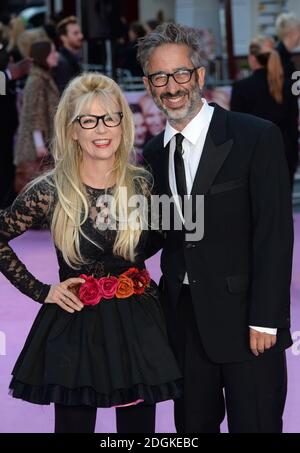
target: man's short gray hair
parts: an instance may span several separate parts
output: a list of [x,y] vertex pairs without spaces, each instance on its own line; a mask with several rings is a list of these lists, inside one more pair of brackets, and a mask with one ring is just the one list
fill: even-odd
[[201,35],[201,31],[187,26],[173,23],[163,23],[155,28],[155,29],[144,37],[139,39],[138,48],[138,53],[137,57],[142,67],[145,75],[147,74],[147,70],[150,54],[158,47],[165,44],[177,44],[186,45],[190,50],[190,57],[194,67],[200,67],[206,64],[203,53],[203,48]]

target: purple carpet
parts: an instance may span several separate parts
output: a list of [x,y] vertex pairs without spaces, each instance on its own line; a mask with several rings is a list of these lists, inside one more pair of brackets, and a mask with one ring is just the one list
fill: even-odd
[[[8,395],[8,387],[10,380],[10,373],[23,345],[31,325],[40,306],[18,292],[4,277],[0,275],[0,420],[0,433],[42,433],[53,432],[54,421],[53,406],[41,406],[28,403],[15,399]],[[300,215],[295,214],[295,241],[292,292],[292,329],[294,344],[287,352],[289,379],[287,400],[284,418],[284,432],[300,432],[300,386],[299,382],[300,372],[299,364],[300,346]],[[44,231],[30,231],[12,242],[13,247],[32,273],[45,283],[53,283],[58,282],[57,265],[53,247],[50,241],[49,233]],[[175,432],[172,412],[173,403],[169,401],[157,405],[157,414],[156,431],[162,433],[170,433]],[[115,432],[115,424],[114,409],[98,409],[96,432],[103,433],[110,433]],[[156,281],[160,278],[159,257],[155,256],[148,263],[151,274]],[[225,420],[222,427],[223,433],[227,430]]]

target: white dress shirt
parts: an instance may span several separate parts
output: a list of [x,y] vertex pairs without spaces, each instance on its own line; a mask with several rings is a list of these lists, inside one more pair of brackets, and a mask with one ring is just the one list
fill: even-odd
[[[214,107],[210,106],[204,98],[202,98],[203,105],[199,112],[187,125],[181,132],[184,137],[182,144],[183,150],[183,158],[185,170],[187,193],[188,197],[191,193],[193,184],[195,177],[202,153],[206,137],[214,111]],[[164,134],[164,148],[170,143],[169,150],[169,185],[176,204],[177,208],[182,220],[183,220],[180,206],[177,197],[177,190],[174,163],[174,155],[176,143],[176,139],[175,136],[179,131],[175,129],[167,122]],[[255,330],[271,334],[276,335],[278,329],[267,328],[263,327],[249,326]],[[187,272],[184,277],[183,284],[189,284]]]

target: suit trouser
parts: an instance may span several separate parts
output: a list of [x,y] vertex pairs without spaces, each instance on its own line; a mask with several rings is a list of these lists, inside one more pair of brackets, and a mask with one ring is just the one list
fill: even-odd
[[196,325],[189,286],[183,285],[180,296],[178,308],[178,318],[180,323],[178,335],[178,341],[175,352],[184,377],[184,393],[182,398],[174,402],[176,430],[180,433],[207,433],[220,432],[220,425],[225,415],[225,399],[229,432],[236,433],[278,433],[282,431],[282,417],[285,403],[287,387],[287,380],[285,352],[269,352],[251,360],[243,362],[219,364],[211,361],[205,353]]
[[[89,406],[67,406],[59,404],[55,404],[55,433],[94,433],[96,421],[97,408]],[[155,404],[149,405],[142,403],[136,405],[132,406],[116,408],[116,417],[117,433],[155,433]]]

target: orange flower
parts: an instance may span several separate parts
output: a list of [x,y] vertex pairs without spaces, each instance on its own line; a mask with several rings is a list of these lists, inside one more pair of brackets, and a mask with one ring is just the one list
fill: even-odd
[[115,296],[118,298],[125,298],[129,297],[134,294],[134,284],[131,278],[128,277],[122,274],[119,278],[118,284]]

